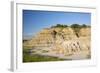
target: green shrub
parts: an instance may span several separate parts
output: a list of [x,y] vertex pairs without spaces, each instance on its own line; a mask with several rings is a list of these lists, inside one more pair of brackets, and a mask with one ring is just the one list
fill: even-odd
[[54,26],[51,26],[51,28],[56,28],[57,27],[64,28],[68,27],[68,25],[58,24]]
[[84,24],[80,26],[83,28],[86,28],[88,26]]

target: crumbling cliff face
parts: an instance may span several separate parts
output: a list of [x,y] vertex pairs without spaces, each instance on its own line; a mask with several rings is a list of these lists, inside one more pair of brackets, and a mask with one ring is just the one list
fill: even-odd
[[37,34],[37,35],[30,40],[24,43],[24,46],[31,46],[31,51],[34,51],[33,54],[37,53],[36,54],[44,55],[55,56],[60,58],[69,59],[86,59],[90,58],[91,53],[90,52],[91,33],[91,29],[90,27],[82,28],[78,31],[78,34],[76,34],[76,32],[70,27],[66,27],[68,28],[48,28],[44,29]]

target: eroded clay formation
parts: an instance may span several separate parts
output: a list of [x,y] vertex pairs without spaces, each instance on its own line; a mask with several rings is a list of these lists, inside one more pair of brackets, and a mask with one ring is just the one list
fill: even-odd
[[33,54],[37,54],[44,55],[53,56],[66,59],[83,59],[90,58],[91,54],[90,50],[91,46],[90,48],[91,36],[91,29],[89,27],[85,28],[81,28],[79,32],[78,33],[74,33],[76,32],[71,28],[69,27],[65,28],[46,28],[42,30],[31,39],[24,43],[24,46],[30,46],[31,48],[31,53]]

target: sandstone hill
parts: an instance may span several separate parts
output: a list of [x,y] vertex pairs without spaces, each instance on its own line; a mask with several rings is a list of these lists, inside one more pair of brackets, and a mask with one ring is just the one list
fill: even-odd
[[44,55],[53,56],[66,59],[87,59],[91,57],[90,55],[91,55],[90,49],[91,47],[90,48],[91,43],[90,45],[91,39],[91,29],[90,27],[82,28],[76,33],[71,27],[62,28],[56,27],[58,28],[46,28],[41,31],[34,37],[26,42],[24,42],[23,46],[26,47],[24,46],[30,47],[32,55],[33,54],[37,54]]

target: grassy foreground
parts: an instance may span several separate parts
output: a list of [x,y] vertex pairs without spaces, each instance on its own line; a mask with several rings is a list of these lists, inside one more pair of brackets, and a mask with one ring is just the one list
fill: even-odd
[[37,62],[50,61],[63,61],[65,59],[60,59],[56,57],[46,56],[44,56],[36,54],[30,54],[29,49],[23,49],[23,61],[24,63],[29,62]]

